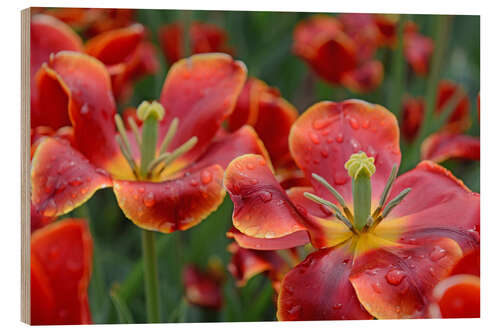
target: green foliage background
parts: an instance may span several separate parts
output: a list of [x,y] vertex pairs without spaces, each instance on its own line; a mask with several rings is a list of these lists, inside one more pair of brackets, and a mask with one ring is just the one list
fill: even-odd
[[[385,77],[382,85],[375,92],[365,95],[354,94],[343,88],[330,86],[317,79],[311,81],[309,71],[305,63],[291,53],[293,30],[297,23],[314,13],[144,10],[138,10],[136,19],[150,30],[151,38],[158,48],[161,68],[157,75],[147,77],[136,83],[133,96],[127,105],[120,105],[120,110],[129,105],[136,106],[143,100],[158,99],[168,67],[159,50],[157,32],[161,25],[181,20],[209,22],[227,30],[230,45],[235,51],[235,58],[242,60],[247,66],[249,75],[260,78],[270,85],[279,88],[283,96],[303,112],[307,107],[320,100],[339,100],[347,98],[359,98],[391,108],[392,97],[397,87],[396,75],[397,59],[395,50],[381,49],[376,56],[384,62]],[[210,258],[219,258],[226,268],[231,257],[226,248],[230,241],[224,236],[231,224],[232,203],[227,196],[222,206],[199,225],[185,232],[177,232],[168,235],[158,234],[157,240],[162,307],[162,320],[166,322],[233,321],[260,321],[275,320],[274,293],[268,279],[262,276],[255,277],[243,288],[236,287],[233,277],[226,271],[226,281],[224,285],[224,306],[220,312],[204,310],[187,304],[183,299],[181,276],[182,267],[187,263],[194,263],[204,268]],[[100,191],[85,205],[69,215],[87,217],[90,221],[95,246],[93,271],[89,292],[92,315],[94,323],[146,322],[142,272],[140,230],[122,214],[110,189]],[[467,133],[479,137],[479,126],[476,108],[476,98],[479,91],[479,31],[480,21],[478,16],[453,16],[451,20],[450,30],[446,37],[446,46],[439,77],[454,80],[465,88],[471,100],[471,112],[472,126]],[[463,162],[451,161],[444,164],[473,190],[479,192],[479,162]],[[414,96],[425,96],[430,77],[415,77],[408,69],[402,90]],[[407,19],[415,21],[424,35],[434,37],[439,17],[430,15],[405,15]],[[403,169],[407,170],[415,166],[418,160],[407,144],[402,141]],[[112,292],[123,311],[120,317],[110,296]]]

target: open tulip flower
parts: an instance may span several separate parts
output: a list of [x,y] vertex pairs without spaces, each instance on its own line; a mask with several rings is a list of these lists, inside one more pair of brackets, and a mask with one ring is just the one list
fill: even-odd
[[[330,83],[343,85],[356,92],[370,92],[379,86],[383,78],[383,66],[381,62],[372,58],[373,50],[371,46],[374,41],[371,33],[350,34],[350,30],[340,21],[336,18],[324,15],[318,15],[307,19],[298,24],[294,31],[293,52],[305,60],[318,76]],[[363,29],[363,32],[368,31],[371,29]],[[344,20],[349,22],[358,20],[352,20]]]
[[74,146],[59,138],[45,137],[39,143],[32,160],[32,203],[43,217],[57,216],[67,213],[90,198],[97,189],[112,186],[119,205],[127,217],[142,228],[167,233],[177,230],[185,230],[197,224],[220,205],[225,194],[222,184],[223,169],[233,158],[246,153],[262,154],[267,157],[267,153],[252,127],[246,126],[231,134],[216,136],[224,119],[231,113],[246,77],[245,65],[224,54],[204,54],[181,60],[172,66],[167,76],[159,102],[143,102],[136,111],[143,124],[140,129],[133,123],[131,131],[126,130],[122,120],[116,113],[109,74],[104,65],[96,59],[84,54],[64,51],[52,56],[36,75],[37,88],[47,108],[41,114],[47,117],[67,117],[72,125]]
[[39,229],[32,233],[31,240],[31,325],[47,325],[92,324],[87,291],[90,279],[92,264],[92,240],[85,220],[77,219],[64,219]]
[[289,137],[290,153],[311,183],[312,187],[294,187],[286,191],[281,188],[268,163],[262,156],[250,154],[238,157],[229,164],[224,175],[224,184],[234,204],[233,223],[236,230],[233,237],[242,247],[258,249],[285,249],[311,242],[316,250],[283,277],[278,298],[277,316],[279,320],[308,320],[390,318],[411,318],[424,316],[434,287],[449,274],[456,262],[467,252],[479,248],[479,194],[472,192],[446,169],[430,161],[423,161],[412,170],[396,178],[401,156],[399,145],[399,131],[396,118],[386,108],[358,100],[347,100],[339,103],[323,102],[313,105],[293,124]]

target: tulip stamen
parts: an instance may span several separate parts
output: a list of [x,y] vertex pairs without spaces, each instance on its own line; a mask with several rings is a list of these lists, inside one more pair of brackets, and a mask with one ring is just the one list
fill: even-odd
[[162,168],[158,172],[160,175],[171,163],[182,155],[186,153],[194,147],[198,141],[197,136],[192,137],[183,144],[173,151],[164,153],[159,156],[154,160],[152,161],[148,167],[148,173],[151,174],[156,167],[163,164]]
[[322,177],[320,175],[313,173],[312,176],[315,179],[319,182],[331,192],[334,196],[343,210],[347,218],[351,221],[353,220],[353,216],[351,212],[347,206],[345,202],[345,200],[339,192]]
[[124,156],[132,171],[135,177],[138,178],[138,174],[137,172],[138,168],[133,158],[129,152],[128,152],[126,147],[122,140],[120,135],[118,133],[115,137],[123,156]]
[[141,139],[138,127],[134,119],[132,118],[128,118],[129,127],[132,129],[136,142],[139,147],[141,146]]
[[338,219],[348,227],[353,233],[357,234],[356,230],[353,226],[350,220],[346,217],[343,214],[339,207],[333,203],[320,197],[308,192],[305,192],[304,195],[307,198],[332,210],[336,217]]
[[166,150],[168,146],[171,142],[175,135],[177,131],[179,121],[178,118],[174,118],[170,124],[169,128],[161,144],[159,151],[159,155],[161,155],[166,152]]

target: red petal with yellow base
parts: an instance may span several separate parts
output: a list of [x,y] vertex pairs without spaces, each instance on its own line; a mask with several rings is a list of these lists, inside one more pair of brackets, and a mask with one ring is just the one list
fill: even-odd
[[143,229],[169,233],[178,230],[186,230],[198,224],[221,204],[225,196],[225,192],[222,186],[223,169],[217,165],[213,165],[192,173],[187,173],[180,177],[162,182],[130,181],[115,180],[112,185],[119,205],[126,216],[137,225]]
[[290,271],[284,278],[281,284],[281,290],[278,297],[278,305],[277,314],[278,320],[285,321],[318,320],[363,319],[371,319],[372,317],[361,305],[349,280],[349,276],[353,263],[353,256],[350,249],[351,243],[347,242],[336,247],[316,251],[308,256],[305,260]]
[[[50,100],[67,98],[65,108],[73,125],[75,145],[93,164],[108,171],[114,176],[122,178],[131,177],[131,172],[125,159],[121,154],[115,139],[116,134],[114,120],[116,108],[112,93],[110,78],[105,66],[95,58],[75,52],[63,51],[52,57],[48,63],[37,76],[40,80],[39,89],[41,97],[45,94],[48,101],[45,105],[50,106]],[[57,94],[42,82],[41,77],[46,77],[59,87]],[[61,109],[65,103],[60,103]],[[45,111],[52,112],[53,108]]]
[[480,281],[479,277],[474,275],[461,274],[459,275],[454,275],[440,282],[434,290],[433,295],[436,302],[429,307],[430,316],[440,318],[480,318]]
[[277,238],[257,238],[248,236],[238,230],[233,226],[226,234],[228,238],[233,238],[237,242],[240,247],[249,249],[262,250],[275,250],[288,249],[304,245],[309,243],[309,237],[307,231],[303,230],[281,237]]
[[87,290],[90,279],[92,263],[92,240],[85,221],[80,219],[65,219],[38,230],[31,235],[31,325],[48,325],[91,324],[90,308],[88,302]]
[[202,156],[184,171],[192,172],[210,165],[219,164],[224,170],[232,160],[239,156],[246,154],[257,154],[263,156],[269,164],[270,162],[269,157],[265,147],[252,127],[245,125],[237,131],[233,133],[225,135],[218,139],[215,139]]
[[424,160],[431,160],[438,163],[454,158],[472,160],[480,160],[480,139],[466,135],[443,132],[441,133],[437,133],[430,136],[422,143],[421,150],[421,158]]
[[[356,47],[354,41],[341,30],[342,26],[338,20],[332,17],[324,16],[315,16],[298,24],[294,31],[294,37],[293,52],[308,62],[317,75],[331,83],[340,83],[342,76],[356,67],[357,60]],[[332,61],[335,61],[335,66],[332,66]]]
[[382,63],[379,61],[374,60],[365,63],[359,67],[347,73],[343,76],[341,81],[343,85],[352,91],[358,93],[367,93],[372,91],[376,89],[381,83],[383,79],[384,73],[384,69]]
[[429,303],[434,286],[441,280],[448,275],[452,268],[462,255],[462,251],[456,242],[448,238],[435,239],[431,238],[423,238],[413,245],[404,245],[398,244],[368,251],[356,256],[354,265],[349,279],[353,286],[360,301],[366,310],[375,317],[381,319],[389,319],[422,317]]
[[233,219],[233,224],[236,228],[247,236],[259,238],[280,238],[305,229],[302,219],[298,212],[284,190],[280,186],[273,174],[266,161],[262,156],[249,154],[241,156],[233,160],[227,168],[224,177],[224,186],[227,190],[234,204]]
[[305,175],[311,182],[317,195],[333,202],[337,201],[326,188],[311,177],[312,173],[316,173],[326,179],[349,203],[351,199],[351,182],[344,165],[351,155],[363,151],[369,156],[375,158],[376,171],[371,179],[372,185],[372,199],[378,200],[394,165],[399,165],[401,157],[399,146],[399,132],[396,119],[393,114],[381,106],[358,100],[347,100],[341,103],[327,102],[321,102],[312,106],[303,114],[299,118],[292,127],[289,140],[291,154],[298,166],[304,171]]
[[111,180],[109,176],[105,171],[94,166],[79,152],[72,148],[68,142],[64,140],[55,138],[45,138],[39,145],[34,155],[32,162],[31,176],[32,192],[31,202],[36,208],[39,214],[44,217],[52,217],[61,215],[67,213],[87,201],[99,189],[111,186]]
[[177,134],[169,146],[168,151],[176,148],[194,136],[198,138],[197,145],[179,159],[178,168],[182,164],[187,164],[197,159],[207,148],[220,128],[224,119],[230,115],[234,108],[238,96],[244,84],[246,76],[246,68],[243,63],[233,60],[230,56],[223,54],[203,54],[184,59],[174,64],[168,74],[161,93],[160,101],[165,109],[165,116],[159,125],[159,138],[163,138],[167,131],[171,122],[175,118],[179,119]]
[[222,308],[223,303],[221,286],[209,275],[201,271],[195,265],[187,265],[183,270],[182,278],[185,290],[186,299],[192,304],[197,306],[215,309]]
[[447,237],[456,241],[465,253],[479,247],[480,205],[480,198],[479,194],[471,192],[463,183],[452,175],[450,171],[430,161],[423,161],[414,169],[402,175],[395,180],[393,187],[389,196],[389,200],[406,188],[412,188],[411,192],[404,199],[377,228],[388,228],[392,225],[396,225],[403,232],[400,236],[400,242],[411,244],[422,237]]

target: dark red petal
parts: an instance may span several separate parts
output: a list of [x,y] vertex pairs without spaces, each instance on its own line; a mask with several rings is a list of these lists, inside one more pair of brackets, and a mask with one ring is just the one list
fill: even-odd
[[[331,83],[340,83],[342,76],[356,67],[357,59],[356,48],[353,40],[342,31],[340,22],[335,18],[327,16],[316,16],[305,20],[298,24],[294,31],[294,40],[293,49],[294,53],[304,59],[320,77]],[[331,66],[334,61],[336,66]]]
[[452,175],[450,171],[430,161],[423,161],[414,169],[397,178],[389,196],[389,200],[406,188],[412,189],[403,201],[391,212],[386,221],[382,221],[379,227],[383,227],[386,222],[388,228],[391,223],[400,226],[403,232],[400,240],[410,244],[418,238],[431,236],[438,237],[448,237],[453,239],[466,251],[479,247],[480,201],[479,194],[471,192],[463,183]]
[[365,61],[373,58],[375,52],[379,42],[379,30],[375,22],[375,18],[373,14],[353,13],[345,13],[339,15],[338,18],[343,25],[343,31],[354,40],[357,50],[357,56],[359,61]]
[[220,286],[217,281],[216,281],[207,274],[201,271],[195,265],[188,265],[184,267],[182,275],[186,298],[190,303],[198,306],[216,309],[220,309],[223,303],[222,296],[222,291]]
[[34,231],[43,227],[49,224],[55,220],[55,216],[46,216],[42,215],[38,209],[31,203],[30,222],[31,228],[31,232],[35,232]]
[[266,149],[252,127],[248,126],[244,126],[235,132],[224,136],[219,139],[214,140],[202,156],[185,170],[192,172],[213,164],[219,164],[224,170],[232,160],[244,154],[258,154],[264,157],[269,164],[270,162]]
[[182,33],[183,33],[182,28],[179,24],[171,24],[163,26],[159,29],[159,39],[162,50],[166,59],[168,63],[172,64],[181,59],[183,54],[182,49],[183,45],[182,40],[183,42]]
[[440,280],[447,276],[455,263],[462,255],[462,251],[456,242],[447,238],[436,239],[432,238],[424,238],[414,245],[396,245],[367,251],[356,256],[350,279],[360,301],[368,312],[378,319],[386,319],[422,317],[431,299],[432,290]]
[[[114,117],[116,109],[112,94],[110,77],[104,65],[94,58],[80,53],[65,51],[59,53],[50,59],[47,68],[54,73],[63,91],[67,94],[68,102],[67,108],[74,131],[75,145],[92,163],[99,167],[107,170],[115,176],[122,178],[131,177],[131,171],[120,151],[115,139],[115,130]],[[44,94],[44,86],[39,86],[40,95]]]
[[186,164],[193,161],[203,153],[211,142],[220,128],[223,120],[232,112],[238,96],[243,86],[246,76],[246,69],[243,63],[233,60],[230,56],[223,54],[204,54],[193,56],[175,63],[170,69],[163,87],[160,100],[165,109],[166,114],[159,127],[159,135],[161,139],[165,135],[172,120],[177,117],[180,121],[177,134],[168,148],[169,151],[176,148],[195,135],[199,139],[195,147],[181,157],[179,161]]
[[350,242],[338,247],[319,250],[309,255],[305,260],[290,271],[283,280],[278,298],[278,307],[277,314],[278,320],[284,321],[295,320],[329,320],[352,319],[371,319],[371,315],[361,305],[349,280],[349,275],[353,264],[352,259],[352,253],[349,248]]
[[301,230],[285,236],[277,238],[257,238],[248,236],[238,230],[233,226],[226,234],[228,238],[233,238],[237,242],[240,247],[245,248],[259,250],[275,250],[288,249],[304,245],[309,243],[309,237],[307,231]]
[[280,96],[279,91],[266,85],[265,83],[257,79],[249,78],[239,96],[234,111],[228,119],[228,126],[231,131],[235,130],[246,124],[253,126],[264,143],[275,165],[286,165],[291,159],[288,148],[288,136],[292,125],[298,116],[298,112],[293,106]]
[[134,24],[126,28],[112,30],[98,35],[87,42],[85,46],[86,53],[98,59],[111,70],[115,66],[130,61],[137,50],[145,34],[145,30],[143,26],[139,24]]
[[366,93],[370,92],[379,87],[383,79],[384,74],[384,70],[383,66],[381,62],[377,60],[367,62],[358,68],[346,73],[342,78],[342,84],[349,89],[354,92],[359,93]]
[[142,229],[153,230],[168,233],[178,230],[186,230],[198,224],[221,204],[225,196],[225,192],[222,186],[223,169],[217,165],[213,165],[192,173],[186,173],[179,178],[156,183],[141,181],[123,181],[117,180],[113,182],[113,188],[119,205],[127,217]]
[[273,269],[273,262],[281,262],[282,264],[286,264],[275,251],[262,251],[252,250],[240,247],[235,243],[233,243],[228,246],[228,250],[232,255],[231,260],[228,265],[228,269],[235,279],[238,286],[242,287],[253,277],[261,273],[269,271]]
[[428,73],[429,67],[430,59],[432,55],[434,47],[432,39],[428,37],[422,35],[416,31],[411,31],[408,28],[404,35],[403,41],[404,47],[404,54],[408,62],[411,66],[414,72],[419,75],[424,75]]
[[31,324],[36,325],[77,324],[90,324],[91,320],[87,292],[90,279],[92,263],[92,240],[85,220],[77,219],[66,219],[38,230],[32,234],[31,241]]
[[445,80],[439,81],[437,99],[435,112],[439,114],[443,112],[448,102],[452,99],[455,94],[459,94],[461,97],[457,105],[452,112],[445,127],[446,130],[451,132],[460,133],[466,130],[470,125],[469,112],[470,106],[470,102],[467,94],[461,86],[451,81]]
[[423,121],[425,109],[425,103],[423,98],[414,98],[410,96],[405,96],[403,101],[401,130],[402,134],[406,139],[410,141],[416,138],[421,125]]
[[99,189],[111,186],[111,180],[108,174],[103,170],[95,167],[80,153],[71,147],[68,142],[60,139],[52,138],[45,138],[39,145],[32,160],[31,179],[32,190],[31,191],[31,202],[36,207],[38,214],[44,217],[53,217],[67,213],[87,201]]
[[423,160],[430,160],[439,163],[449,159],[456,158],[461,159],[476,160],[480,160],[480,139],[466,135],[448,133],[446,132],[432,134],[422,143],[421,150],[421,156]]
[[399,134],[396,117],[384,107],[358,100],[347,100],[341,103],[327,102],[321,102],[314,105],[301,115],[292,128],[290,135],[290,150],[294,159],[299,167],[304,171],[306,177],[310,180],[317,194],[326,199],[335,202],[335,198],[327,189],[311,177],[313,172],[323,177],[342,194],[347,201],[351,202],[351,180],[344,166],[352,154],[364,151],[367,155],[375,158],[376,173],[371,178],[373,191],[372,196],[376,201],[383,189],[394,165],[399,165],[401,154],[399,148]]
[[378,14],[374,14],[375,18],[374,19],[377,26],[379,30],[379,44],[386,46],[392,46],[396,43],[397,31],[397,19],[394,19],[394,16],[390,15]]
[[440,282],[436,287],[433,294],[436,303],[430,306],[430,315],[434,317],[443,318],[480,318],[480,281],[479,276],[462,274],[452,276]]
[[233,225],[245,235],[258,238],[280,238],[305,229],[302,223],[302,219],[285,192],[280,186],[266,162],[262,156],[249,154],[237,158],[230,163],[226,170],[224,177],[224,186],[227,190],[234,204],[233,219]]

